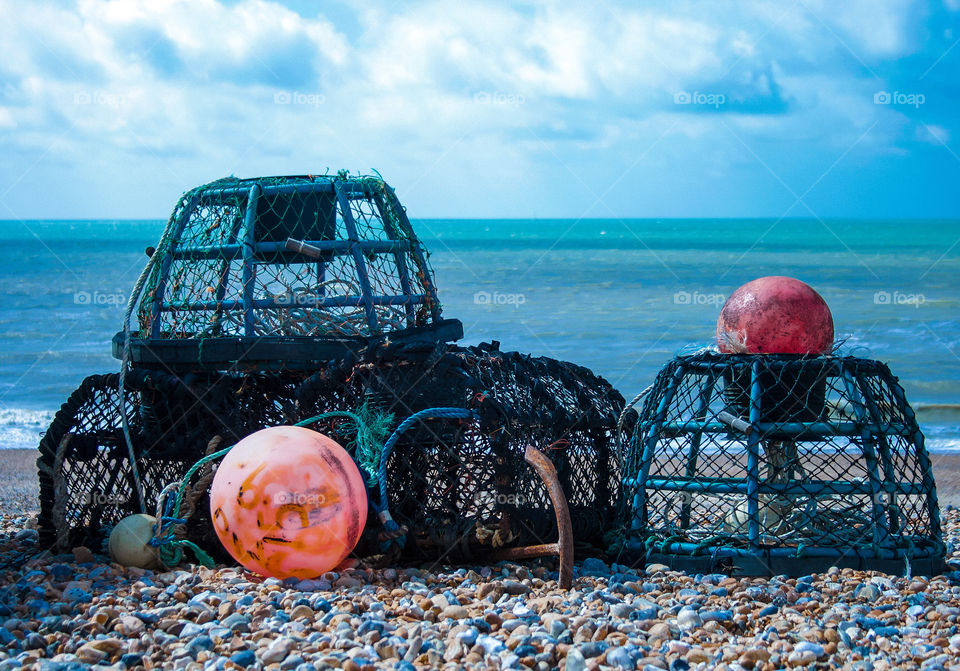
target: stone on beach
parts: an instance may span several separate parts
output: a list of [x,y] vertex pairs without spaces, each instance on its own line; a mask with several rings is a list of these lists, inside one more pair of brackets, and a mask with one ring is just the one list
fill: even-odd
[[[570,670],[640,669],[675,671],[841,667],[879,671],[908,666],[926,671],[950,668],[960,656],[960,571],[941,576],[906,578],[841,568],[799,578],[750,578],[689,574],[654,564],[641,570],[595,560],[580,565],[571,591],[558,589],[555,557],[523,565],[507,562],[490,566],[374,569],[360,567],[331,572],[315,580],[263,580],[235,567],[204,568],[187,566],[168,571],[129,570],[109,563],[105,556],[92,552],[92,561],[77,562],[72,555],[38,557],[7,570],[0,590],[0,671],[24,667],[42,670],[87,665],[113,669],[170,667],[176,671],[211,671],[255,667],[278,671],[305,671],[309,669],[432,668]],[[0,549],[22,552],[26,542],[15,537],[28,519],[5,523]],[[960,511],[944,514],[945,536],[960,541]]]

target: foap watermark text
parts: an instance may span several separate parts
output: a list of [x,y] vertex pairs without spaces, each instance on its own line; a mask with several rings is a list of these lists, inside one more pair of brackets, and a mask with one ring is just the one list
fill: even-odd
[[127,301],[127,295],[121,292],[78,291],[73,294],[73,301],[75,305],[84,306],[104,307],[117,308],[125,306]]
[[512,306],[517,308],[526,303],[526,298],[524,294],[520,293],[508,293],[480,291],[474,294],[474,303],[478,305]]
[[926,99],[924,94],[920,93],[909,93],[897,91],[890,92],[886,91],[879,91],[874,94],[874,103],[880,105],[907,106],[913,106],[915,109],[924,104]]
[[307,106],[319,107],[325,103],[325,96],[321,93],[312,93],[297,91],[279,91],[273,94],[274,103],[278,105]]
[[695,291],[679,291],[674,293],[673,298],[674,304],[678,305],[701,306],[718,306],[723,305],[726,300],[726,295],[719,293],[714,293]]
[[874,292],[873,301],[875,305],[906,306],[918,308],[928,300],[923,293],[917,293],[903,292],[898,290],[890,291],[882,291]]
[[721,93],[702,92],[698,91],[691,92],[685,91],[679,91],[674,94],[674,104],[680,105],[703,106],[714,107],[712,108],[717,109],[726,103],[726,96]]

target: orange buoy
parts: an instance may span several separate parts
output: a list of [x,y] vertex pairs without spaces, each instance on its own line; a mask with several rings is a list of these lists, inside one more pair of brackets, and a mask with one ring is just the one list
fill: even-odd
[[317,577],[339,565],[355,547],[366,522],[368,504],[365,486],[358,468],[346,450],[327,436],[303,427],[283,426],[264,429],[245,437],[227,453],[217,470],[211,488],[210,502],[213,525],[223,545],[238,562],[250,570],[269,577],[306,579]]
[[770,276],[756,279],[738,288],[727,300],[718,319],[716,335],[719,348],[724,353],[799,354],[821,354],[829,352],[833,346],[834,328],[832,315],[824,299],[810,286],[795,278],[780,276]]

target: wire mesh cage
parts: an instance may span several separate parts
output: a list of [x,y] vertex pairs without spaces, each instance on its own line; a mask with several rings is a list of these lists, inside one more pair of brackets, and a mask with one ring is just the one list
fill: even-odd
[[884,363],[850,357],[783,355],[726,355],[707,351],[675,358],[661,370],[630,433],[625,464],[624,500],[621,509],[622,550],[639,558],[704,572],[725,571],[742,574],[802,574],[837,566],[929,574],[942,571],[945,553],[934,481],[922,434],[900,385]]
[[[394,435],[381,446],[379,469],[368,480],[373,513],[357,553],[384,553],[384,533],[393,558],[462,559],[545,542],[560,531],[548,486],[525,460],[525,447],[533,445],[549,457],[568,500],[571,523],[581,542],[599,544],[612,525],[622,476],[613,446],[623,399],[605,380],[574,364],[502,351],[496,343],[466,348],[451,344],[463,335],[459,321],[443,318],[427,256],[392,189],[378,177],[338,175],[219,180],[189,191],[180,199],[138,282],[123,330],[113,340],[113,353],[123,361],[120,374],[89,376],[62,407],[40,443],[41,539],[62,548],[98,543],[120,519],[154,504],[166,485],[180,481],[202,456],[265,427],[295,423],[334,411],[365,415]],[[212,551],[220,547],[208,516],[209,470],[203,469],[191,484],[182,532]],[[348,447],[357,438],[356,424],[329,418],[311,425]],[[129,325],[136,309],[136,331]]]
[[193,189],[181,197],[147,266],[137,317],[139,329],[127,339],[120,333],[114,340],[114,351],[136,363],[215,367],[238,362],[264,367],[282,360],[287,368],[331,357],[376,338],[454,340],[463,334],[458,322],[442,320],[440,305],[426,254],[392,188],[377,176],[296,176],[247,179],[225,178]]
[[[523,448],[530,443],[542,449],[554,464],[569,503],[571,518],[578,541],[599,545],[612,525],[621,477],[614,448],[616,419],[624,400],[605,380],[574,364],[500,351],[495,344],[468,348],[445,344],[436,346],[396,345],[335,362],[311,373],[300,371],[196,375],[188,381],[168,373],[138,369],[127,377],[125,400],[141,483],[151,501],[167,483],[181,479],[216,435],[224,446],[266,425],[289,424],[331,409],[353,409],[367,404],[393,417],[390,428],[395,430],[406,417],[431,407],[459,407],[473,411],[471,419],[431,419],[415,423],[402,433],[386,461],[388,503],[394,519],[408,530],[402,556],[408,559],[463,559],[489,556],[505,548],[541,543],[557,536],[556,516],[541,480],[524,461]],[[137,495],[120,421],[117,374],[89,377],[61,409],[40,445],[41,510],[40,525],[43,542],[64,547],[99,543],[115,522],[137,511]],[[187,532],[211,551],[220,547],[209,521],[205,494],[200,492]],[[347,444],[351,438],[338,422],[322,422],[313,427]],[[379,529],[374,520],[359,552],[375,554]]]

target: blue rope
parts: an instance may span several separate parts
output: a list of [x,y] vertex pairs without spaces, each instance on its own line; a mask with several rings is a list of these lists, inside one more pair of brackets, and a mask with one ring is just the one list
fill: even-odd
[[[390,516],[387,489],[387,461],[400,437],[417,422],[433,419],[479,420],[479,416],[472,411],[464,408],[440,407],[426,409],[409,416],[397,427],[384,444],[380,456],[376,479],[380,500],[379,504],[371,502],[376,510],[387,534],[395,534],[394,538],[381,543],[381,550],[386,551],[393,542],[402,548],[406,541],[405,534],[399,534],[400,527]],[[191,547],[205,566],[209,557],[188,541],[175,539],[172,532],[173,525],[187,523],[184,519],[178,517],[181,501],[186,485],[194,473],[206,463],[225,455],[234,446],[232,446],[206,456],[195,464],[181,481],[176,497],[168,498],[164,503],[163,513],[159,520],[160,532],[155,538],[151,539],[150,544],[169,554],[164,561],[168,566],[175,566],[182,558],[181,544]],[[373,437],[366,434],[363,420],[355,413],[343,411],[333,411],[297,422],[295,426],[305,426],[321,420],[337,417],[351,420],[358,434],[357,447],[361,447]],[[370,467],[367,463],[359,463],[362,470]]]
[[[400,437],[416,423],[431,419],[438,419],[479,420],[479,415],[469,409],[448,407],[439,407],[422,410],[408,417],[397,427],[384,444],[382,449],[377,477],[378,481],[380,504],[375,506],[386,533],[396,533],[400,528],[390,515],[387,488],[387,461]],[[395,543],[401,548],[405,545],[406,539],[405,535],[400,535],[394,539],[381,543],[381,550],[385,552],[389,547],[391,543]]]
[[381,454],[378,475],[378,480],[381,500],[386,502],[387,492],[387,461],[400,437],[415,423],[430,419],[473,419],[478,420],[479,416],[471,410],[463,408],[439,407],[426,409],[409,416],[397,427],[384,444]]

